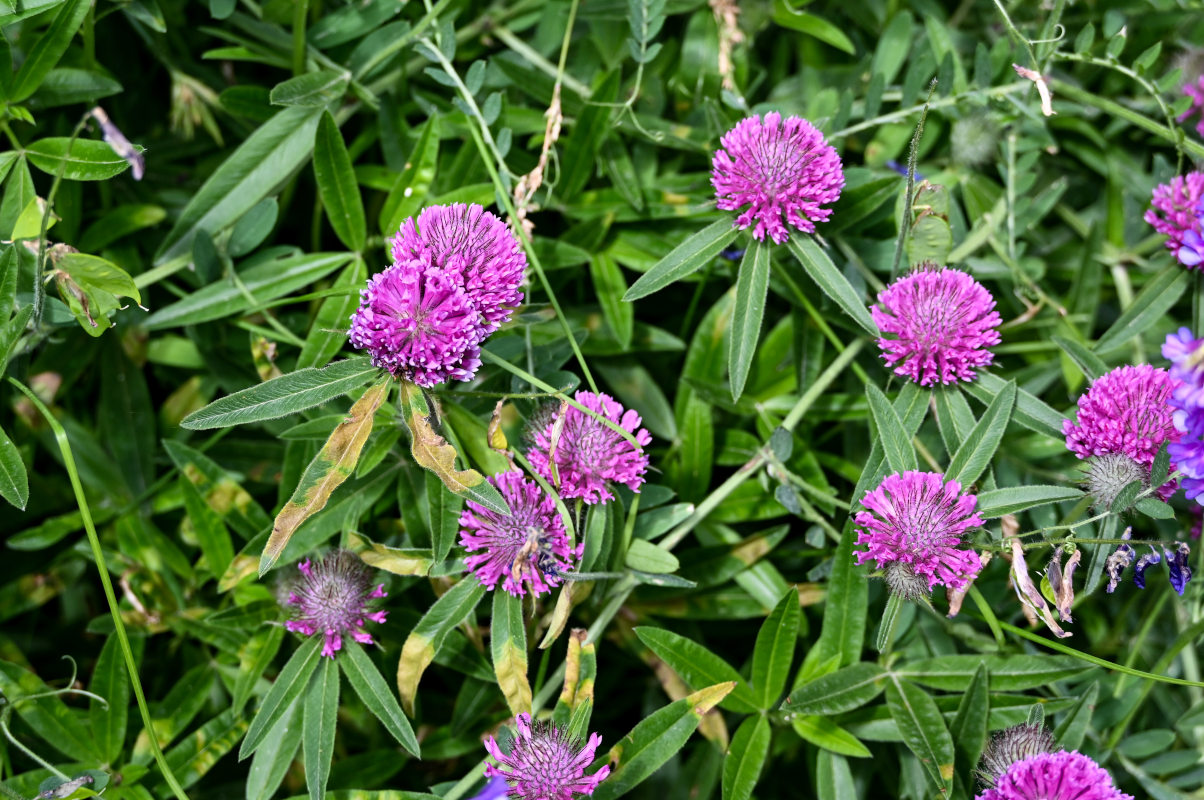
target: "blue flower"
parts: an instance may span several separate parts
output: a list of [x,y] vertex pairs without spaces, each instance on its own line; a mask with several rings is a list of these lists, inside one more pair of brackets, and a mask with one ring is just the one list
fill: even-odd
[[1174,552],[1164,547],[1163,549],[1166,556],[1169,569],[1169,579],[1172,586],[1179,596],[1183,596],[1186,585],[1191,579],[1193,574],[1187,560],[1190,554],[1190,546],[1184,542],[1178,542]]
[[1144,590],[1145,586],[1145,572],[1148,567],[1157,564],[1161,562],[1161,556],[1151,548],[1151,553],[1141,556],[1137,561],[1134,568],[1134,577],[1133,582],[1138,588]]
[[507,796],[509,789],[506,779],[503,776],[497,775],[492,777],[483,789],[468,800],[502,800]]

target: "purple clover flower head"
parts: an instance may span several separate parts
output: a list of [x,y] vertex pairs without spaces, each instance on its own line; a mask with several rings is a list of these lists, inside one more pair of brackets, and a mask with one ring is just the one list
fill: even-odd
[[534,723],[528,713],[519,713],[515,719],[517,734],[513,740],[509,753],[503,753],[492,735],[484,742],[487,751],[497,763],[486,763],[486,777],[501,776],[510,786],[509,797],[518,800],[571,800],[575,796],[592,794],[599,783],[609,775],[611,767],[607,764],[591,775],[586,775],[584,771],[593,761],[602,740],[597,733],[592,734],[584,745],[568,736],[567,732],[547,723]]
[[976,796],[975,800],[1134,800],[1131,796],[1116,788],[1110,775],[1090,758],[1076,751],[1061,751],[1054,753],[1040,753],[1015,762],[993,787]]
[[363,629],[367,621],[384,623],[387,612],[376,608],[372,601],[387,596],[383,584],[371,585],[372,570],[348,550],[334,550],[316,562],[305,560],[298,565],[300,574],[287,585],[287,596],[284,603],[293,617],[284,624],[287,630],[307,636],[321,634],[325,639],[321,654],[332,659],[342,647],[343,637],[347,635],[361,644],[372,644],[373,638]]
[[1200,235],[1204,233],[1201,215],[1201,202],[1204,197],[1204,172],[1192,172],[1184,176],[1177,176],[1168,184],[1161,184],[1154,189],[1151,203],[1152,208],[1146,211],[1144,218],[1157,232],[1169,237],[1166,246],[1179,261],[1191,269],[1204,269],[1200,262],[1190,263],[1199,251]]
[[878,304],[871,308],[872,319],[886,335],[877,341],[884,360],[895,372],[925,387],[937,381],[943,384],[973,380],[976,375],[975,369],[992,363],[993,355],[987,348],[1002,341],[996,328],[1002,322],[990,292],[967,273],[926,262],[910,274],[895,281],[878,295]]
[[426,208],[416,219],[408,218],[390,244],[394,265],[372,277],[362,293],[361,305],[351,318],[350,339],[354,347],[369,351],[374,365],[388,369],[395,376],[428,387],[450,380],[471,380],[480,364],[480,344],[508,319],[524,297],[520,289],[526,265],[525,255],[503,222],[479,206],[458,204]]
[[1146,570],[1151,566],[1161,563],[1161,557],[1156,550],[1151,547],[1151,552],[1138,558],[1134,566],[1134,574],[1133,583],[1138,588],[1143,590],[1146,588],[1145,575]]
[[770,112],[763,118],[754,115],[743,120],[725,134],[713,158],[712,180],[719,209],[735,211],[749,205],[736,219],[735,228],[746,229],[755,223],[752,236],[763,242],[767,234],[777,245],[786,242],[790,234],[786,223],[805,233],[814,233],[816,222],[827,221],[832,211],[821,207],[838,199],[845,182],[840,157],[819,131],[807,120],[792,116],[783,120],[779,112]]
[[520,288],[528,261],[519,243],[503,221],[477,204],[426,207],[417,217],[406,220],[391,241],[391,254],[395,262],[400,263],[414,259],[427,260],[441,271],[458,277],[457,283],[467,294],[477,315],[476,323],[482,338],[493,332],[512,315],[513,311],[524,299]]
[[397,263],[371,278],[362,295],[361,305],[352,318],[350,340],[357,349],[365,349],[371,354],[372,364],[427,388],[452,379],[465,381],[472,378],[480,364],[479,345],[483,338],[475,321],[476,315],[472,301],[455,279],[419,259]]
[[[1063,426],[1067,447],[1081,459],[1116,454],[1127,456],[1143,468],[1144,474],[1148,477],[1152,463],[1164,442],[1176,443],[1182,435],[1174,425],[1171,397],[1179,381],[1166,370],[1148,365],[1118,367],[1095,380],[1089,389],[1078,401],[1077,423],[1065,419]],[[1168,499],[1177,488],[1177,481],[1169,481],[1156,491],[1163,500]],[[1172,454],[1172,472],[1176,463]]]
[[1052,734],[1041,724],[1025,724],[1014,726],[994,735],[982,754],[976,773],[983,785],[988,787],[994,786],[997,780],[1007,773],[1010,766],[1018,761],[1042,753],[1051,753],[1057,750],[1057,744]]
[[939,584],[957,590],[965,588],[981,569],[982,563],[975,550],[962,548],[967,530],[983,525],[983,519],[975,512],[976,496],[962,494],[958,481],[946,481],[941,473],[908,471],[889,475],[879,487],[869,492],[860,502],[868,510],[856,513],[857,543],[866,545],[868,549],[855,554],[858,565],[873,559],[881,570],[901,565],[927,581],[929,590]]
[[633,434],[638,447],[601,421],[571,406],[567,407],[559,434],[556,438],[556,417],[541,430],[535,429],[530,433],[534,445],[527,454],[533,469],[548,481],[558,485],[560,496],[565,499],[580,498],[588,505],[613,500],[610,483],[622,483],[636,493],[644,481],[649,459],[644,449],[651,443],[651,433],[640,427],[641,417],[635,410],[626,409],[607,394],[577,391],[574,400]]
[[467,567],[475,572],[482,585],[492,591],[501,579],[503,590],[520,598],[529,590],[535,596],[549,592],[562,581],[561,573],[572,568],[574,560],[580,558],[584,544],[572,549],[567,538],[563,522],[552,500],[536,482],[525,479],[521,472],[514,471],[492,476],[487,479],[504,497],[511,511],[511,515],[503,516],[470,500],[459,518],[461,542],[470,554],[465,560]]
[[1194,82],[1185,83],[1182,88],[1183,94],[1192,98],[1191,106],[1179,118],[1179,122],[1184,122],[1193,117],[1199,117],[1196,123],[1196,132],[1204,138],[1204,75],[1200,75]]
[[1191,580],[1193,572],[1188,563],[1190,552],[1190,546],[1184,542],[1177,542],[1174,551],[1163,546],[1163,550],[1166,557],[1169,569],[1169,579],[1172,586],[1179,596],[1183,596],[1187,583]]
[[1173,424],[1182,437],[1167,447],[1172,462],[1180,471],[1186,496],[1204,505],[1200,497],[1204,492],[1204,339],[1196,339],[1188,328],[1184,327],[1174,334],[1169,335],[1162,349],[1162,355],[1172,362],[1170,373],[1178,382],[1169,401],[1173,411]]

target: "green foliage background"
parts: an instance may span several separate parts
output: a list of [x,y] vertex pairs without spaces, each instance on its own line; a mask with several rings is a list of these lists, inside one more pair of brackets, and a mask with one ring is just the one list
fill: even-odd
[[[85,773],[110,797],[471,797],[481,784],[482,742],[524,704],[519,682],[563,726],[600,732],[618,767],[595,797],[973,797],[973,767],[989,731],[1044,718],[1064,746],[1092,754],[1136,797],[1203,797],[1202,591],[1197,580],[1182,599],[1152,570],[1148,589],[1101,593],[1102,538],[1185,539],[1193,519],[1184,500],[1092,516],[1059,426],[1091,379],[1117,364],[1160,362],[1159,343],[1181,325],[1204,328],[1199,278],[1177,266],[1142,217],[1153,187],[1204,158],[1199,136],[1179,123],[1181,81],[1203,71],[1204,16],[1198,3],[1167,0],[1025,3],[913,0],[741,3],[737,28],[725,27],[724,4],[684,0],[355,1],[0,0],[0,319],[0,492],[6,500],[0,568],[0,776],[5,796],[28,798]],[[330,545],[350,546],[389,571],[389,622],[373,630],[380,647],[345,652],[335,667],[280,627],[275,574],[256,576],[272,520],[376,372],[346,346],[345,329],[365,278],[387,265],[386,238],[427,204],[476,201],[512,217],[515,182],[538,167],[551,105],[564,121],[526,215],[533,226],[527,306],[490,343],[478,380],[424,397],[388,394],[348,478],[286,544],[276,570]],[[567,625],[556,595],[535,606],[481,596],[454,543],[460,498],[411,459],[408,430],[433,407],[462,467],[492,474],[507,465],[486,430],[496,402],[511,446],[539,401],[593,383],[640,413],[654,437],[649,485],[582,519],[599,580],[577,584]],[[988,524],[974,542],[997,552],[957,617],[888,604],[882,585],[852,563],[851,507],[887,472],[911,465],[951,472],[976,487]],[[841,152],[848,184],[821,236],[758,247],[714,207],[708,168],[720,135],[745,115],[772,110],[809,118]],[[932,391],[901,384],[880,364],[863,309],[894,274],[927,259],[966,268],[992,290],[1005,323],[995,365],[972,384]],[[1034,576],[1068,538],[1085,548],[1070,639],[1027,626],[1002,562],[1001,515],[1017,513]],[[412,705],[393,679],[405,642],[431,651]],[[279,396],[271,414],[210,401],[273,380]],[[1056,116],[1043,116],[1035,87],[1012,63],[1046,75]],[[139,148],[146,168],[138,181],[124,157]],[[559,702],[567,660],[580,677]],[[119,151],[105,117],[134,145]],[[912,137],[918,184],[905,179]],[[597,650],[567,634],[581,627]]]

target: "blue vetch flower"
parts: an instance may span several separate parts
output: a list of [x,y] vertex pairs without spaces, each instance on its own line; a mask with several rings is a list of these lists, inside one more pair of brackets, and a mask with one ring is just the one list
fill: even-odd
[[509,791],[509,787],[505,778],[499,775],[491,778],[483,789],[468,800],[501,800],[506,797]]
[[1163,549],[1166,556],[1169,569],[1169,580],[1174,589],[1181,597],[1184,593],[1186,585],[1192,578],[1192,571],[1188,564],[1188,558],[1190,554],[1190,546],[1184,542],[1176,543],[1176,549],[1172,551],[1164,547]]
[[1138,588],[1144,590],[1145,586],[1145,572],[1148,567],[1157,564],[1161,562],[1161,556],[1151,548],[1151,552],[1140,557],[1137,561],[1134,568],[1134,577],[1133,582]]

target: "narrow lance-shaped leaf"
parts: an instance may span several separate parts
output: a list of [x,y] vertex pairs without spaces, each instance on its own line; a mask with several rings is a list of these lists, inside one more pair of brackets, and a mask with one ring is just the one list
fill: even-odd
[[880,336],[880,332],[870,316],[863,298],[856,291],[811,235],[796,234],[788,239],[788,247],[813,281],[853,319],[861,328],[874,337]]
[[270,729],[257,750],[251,762],[245,786],[245,800],[257,800],[274,796],[293,762],[300,747],[302,726],[297,719],[302,703],[295,700]]
[[882,692],[887,673],[876,663],[860,662],[823,676],[793,689],[782,705],[782,711],[799,714],[812,714],[829,716],[851,710],[866,704]]
[[597,669],[596,649],[593,643],[586,643],[587,633],[584,629],[575,629],[569,635],[565,665],[565,675],[563,688],[553,712],[552,720],[555,725],[562,728],[584,708],[586,728],[594,697],[594,685]]
[[264,421],[303,411],[355,390],[380,374],[380,370],[370,364],[367,358],[354,358],[334,363],[320,369],[312,368],[302,369],[256,385],[219,399],[185,417],[180,426],[192,430],[203,430]]
[[784,688],[787,680],[797,641],[800,612],[797,590],[792,585],[762,625],[758,634],[754,650],[752,672],[752,684],[760,709],[767,710],[773,707]]
[[658,262],[634,283],[623,296],[623,300],[633,301],[654,293],[700,269],[734,240],[739,233],[728,218],[724,218],[691,235]]
[[363,204],[349,154],[338,126],[328,111],[323,114],[316,133],[313,161],[314,174],[322,203],[332,227],[339,238],[349,249],[357,252],[363,250],[367,234]]
[[1171,307],[1185,295],[1190,278],[1189,273],[1176,263],[1169,266],[1149,280],[1124,312],[1099,339],[1094,348],[1097,353],[1106,352],[1123,344],[1163,320]]
[[973,785],[973,770],[985,747],[988,733],[989,695],[989,670],[984,662],[979,665],[969,686],[960,700],[957,712],[950,726],[950,732],[954,742],[956,761],[962,781],[968,786]]
[[346,292],[327,297],[323,301],[316,315],[297,360],[297,369],[324,366],[336,355],[347,341],[346,332],[348,321],[360,302],[359,290],[367,281],[367,268],[364,260],[358,257],[340,272],[330,290]]
[[474,576],[468,576],[461,580],[444,594],[431,606],[406,639],[400,656],[397,675],[397,684],[402,704],[408,713],[412,713],[417,687],[422,675],[433,659],[436,652],[449,632],[471,615],[487,591]]
[[724,762],[722,777],[722,800],[748,800],[759,778],[768,754],[771,738],[771,730],[767,718],[761,715],[747,717],[739,727],[733,739]]
[[277,560],[292,536],[304,521],[324,508],[332,493],[353,473],[361,451],[373,427],[375,414],[388,393],[391,379],[385,378],[368,389],[352,407],[346,419],[333,431],[325,444],[304,471],[292,496],[278,514],[260,560],[259,575],[265,574]]
[[92,5],[91,0],[69,0],[60,9],[46,32],[33,44],[7,92],[6,102],[13,104],[22,102],[33,94],[66,51]]
[[747,683],[733,667],[720,657],[701,645],[688,638],[664,629],[649,627],[636,627],[635,632],[642,642],[679,675],[684,682],[692,689],[722,682],[733,684],[733,689],[725,695],[724,708],[740,713],[754,713],[757,709],[756,699]]
[[954,480],[967,487],[974,483],[986,469],[999,447],[1011,416],[1016,397],[1016,386],[1014,381],[1009,381],[995,397],[978,422],[954,455],[945,473],[947,480]]
[[17,508],[24,510],[28,501],[28,474],[19,451],[4,431],[0,427],[0,496]]
[[500,494],[480,473],[473,469],[459,470],[455,469],[456,450],[437,433],[432,425],[430,408],[420,388],[411,382],[400,380],[403,417],[411,433],[411,453],[417,463],[437,475],[449,490],[500,514],[507,515],[511,512]]
[[382,207],[379,222],[382,234],[386,236],[396,233],[406,218],[414,216],[422,206],[436,173],[439,149],[440,124],[438,115],[431,115],[420,130],[413,150],[404,170],[397,178]]
[[312,680],[304,701],[302,744],[306,781],[310,800],[320,800],[324,798],[332,764],[339,699],[339,670],[333,658],[324,659]]
[[954,770],[954,745],[941,713],[934,700],[923,689],[891,675],[886,686],[887,706],[898,727],[904,742],[919,760],[925,772],[943,795],[947,796],[951,787]]
[[872,383],[867,383],[865,389],[868,402],[887,461],[892,471],[898,473],[917,469],[917,460],[910,438],[904,429],[901,421],[893,406],[878,387]]
[[501,590],[494,592],[490,636],[492,657],[495,675],[512,714],[531,713],[532,692],[527,675],[528,666],[525,625],[523,619],[521,599]]
[[592,796],[594,800],[616,800],[647,778],[678,752],[698,726],[701,719],[735,687],[735,683],[727,682],[705,688],[658,710],[636,725],[609,753],[609,761],[615,765],[610,775],[598,785]]
[[409,721],[405,716],[387,684],[363,648],[356,641],[343,641],[344,656],[338,662],[353,689],[370,711],[381,721],[392,736],[415,757],[420,757],[420,747]]
[[311,637],[299,646],[280,673],[262,701],[242,743],[238,759],[243,760],[254,753],[276,722],[280,719],[308,685],[320,655],[321,637]]
[[769,247],[758,241],[747,250],[739,266],[734,311],[729,332],[729,368],[732,397],[737,401],[743,392],[751,367],[766,305],[770,268]]

